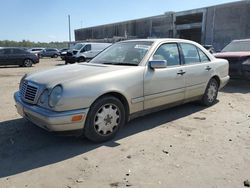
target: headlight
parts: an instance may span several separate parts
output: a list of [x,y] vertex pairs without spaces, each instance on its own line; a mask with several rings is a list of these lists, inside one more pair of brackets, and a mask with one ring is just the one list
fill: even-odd
[[62,86],[58,85],[59,86],[54,87],[51,92],[49,98],[49,106],[51,107],[55,107],[61,98],[62,96],[63,90]]
[[39,103],[40,102],[42,104],[43,104],[47,103],[48,105],[48,98],[49,92],[47,89],[45,90],[44,91],[40,97]]
[[21,78],[19,86],[19,90],[21,90],[22,86],[24,81],[27,76],[27,74],[26,74]]

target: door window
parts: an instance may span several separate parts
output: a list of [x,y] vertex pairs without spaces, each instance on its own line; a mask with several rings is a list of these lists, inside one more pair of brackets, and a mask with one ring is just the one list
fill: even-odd
[[12,53],[12,49],[4,49],[4,54],[6,55],[10,55]]
[[86,52],[91,50],[91,46],[92,45],[88,44],[85,46],[85,50]]
[[200,59],[196,46],[192,45],[193,44],[188,44],[182,43],[181,45],[180,43],[183,52],[185,63],[186,64],[200,63]]
[[25,52],[23,50],[19,49],[13,49],[13,54],[25,54]]
[[155,53],[153,57],[153,60],[166,60],[167,62],[167,66],[173,66],[180,65],[179,51],[178,48],[177,44],[173,43],[167,43],[169,44],[164,44],[159,47]]

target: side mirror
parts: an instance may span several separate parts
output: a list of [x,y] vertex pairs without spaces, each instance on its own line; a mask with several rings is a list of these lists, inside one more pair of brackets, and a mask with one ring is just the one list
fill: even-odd
[[151,60],[153,61],[149,61],[149,66],[153,69],[157,69],[166,68],[167,66],[167,61],[165,60]]

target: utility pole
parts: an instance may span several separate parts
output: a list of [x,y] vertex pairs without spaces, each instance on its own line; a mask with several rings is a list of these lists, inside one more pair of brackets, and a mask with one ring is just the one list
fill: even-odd
[[70,19],[70,15],[68,15],[68,19],[69,33],[69,46],[70,48],[71,38],[71,26]]

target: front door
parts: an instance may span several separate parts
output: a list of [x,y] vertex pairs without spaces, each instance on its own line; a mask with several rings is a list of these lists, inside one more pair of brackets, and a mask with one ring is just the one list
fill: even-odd
[[148,109],[161,106],[172,103],[181,102],[184,100],[185,86],[185,71],[181,65],[180,55],[177,43],[165,43],[160,46],[156,51],[151,59],[152,60],[167,60],[167,67],[160,69],[153,69],[148,66],[145,73],[144,82],[144,109]]

